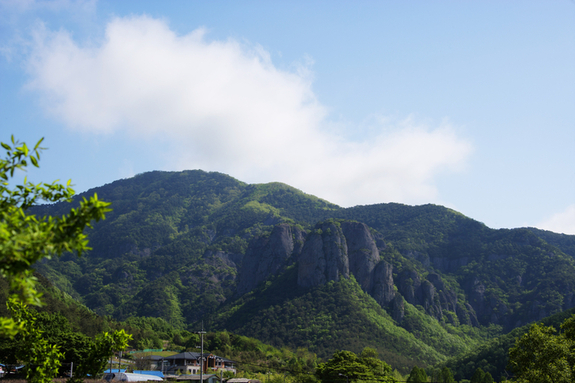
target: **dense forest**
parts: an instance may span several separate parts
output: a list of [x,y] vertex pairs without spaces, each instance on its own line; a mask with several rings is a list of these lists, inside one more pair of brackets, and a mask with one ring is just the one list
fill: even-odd
[[[160,318],[144,317],[133,317],[123,322],[119,322],[109,317],[102,317],[96,314],[61,291],[40,275],[35,274],[39,281],[39,289],[42,293],[44,305],[30,309],[35,313],[37,325],[43,333],[42,336],[52,344],[59,346],[63,353],[60,375],[65,375],[70,368],[71,363],[77,363],[83,357],[90,339],[100,332],[123,329],[133,336],[128,348],[140,350],[152,348],[159,349],[196,351],[196,347],[200,342],[199,335],[174,327]],[[288,372],[294,377],[304,374],[313,374],[319,361],[318,357],[304,348],[299,348],[292,351],[288,348],[279,349],[263,343],[256,339],[224,331],[222,332],[208,332],[204,338],[205,350],[235,361],[241,365],[240,375],[253,376],[271,371],[278,375]],[[20,344],[12,339],[0,337],[0,362],[8,366],[20,364],[16,357]],[[5,279],[0,279],[0,300],[5,301],[8,289]],[[0,316],[11,316],[4,305],[0,310]]]
[[[36,269],[67,296],[83,304],[103,322],[133,325],[135,347],[154,347],[166,341],[181,346],[204,321],[207,330],[251,337],[278,348],[305,349],[325,359],[341,348],[358,353],[369,346],[395,368],[408,373],[412,366],[428,367],[481,350],[517,328],[575,306],[575,237],[528,228],[494,230],[451,209],[435,205],[411,206],[393,203],[343,208],[280,183],[249,185],[223,174],[198,171],[150,172],[99,187],[77,197],[97,193],[101,200],[112,202],[112,211],[88,233],[92,251],[81,256],[70,254],[38,264]],[[35,206],[34,214],[60,215],[70,209],[70,204]],[[496,377],[501,371],[481,367]]]

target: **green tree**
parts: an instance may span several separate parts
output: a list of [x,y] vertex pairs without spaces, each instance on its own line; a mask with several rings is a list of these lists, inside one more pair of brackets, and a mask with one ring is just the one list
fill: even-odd
[[485,376],[485,372],[480,368],[477,368],[472,377],[470,382],[473,383],[484,383]]
[[79,363],[75,371],[74,378],[70,379],[70,382],[79,382],[86,378],[88,375],[95,379],[101,375],[105,369],[109,360],[113,355],[115,351],[124,351],[133,337],[122,329],[111,333],[105,332],[97,336],[87,354]]
[[375,380],[382,381],[392,381],[391,377],[392,375],[392,369],[390,365],[379,359],[377,352],[374,348],[365,347],[363,351],[359,354],[359,358],[360,362],[368,368],[374,376]]
[[414,366],[411,371],[409,376],[407,380],[408,383],[426,383],[428,379],[428,377],[424,369]]
[[[41,259],[69,252],[81,253],[89,249],[86,236],[83,232],[85,227],[91,227],[91,222],[105,218],[105,213],[109,211],[109,203],[98,200],[96,195],[82,201],[79,207],[71,209],[69,214],[59,217],[44,216],[40,217],[28,213],[28,209],[34,205],[43,202],[71,202],[74,191],[70,186],[70,180],[65,186],[56,182],[35,184],[28,182],[26,177],[22,185],[13,185],[11,181],[16,171],[25,169],[30,163],[37,168],[41,150],[41,140],[31,149],[24,143],[17,142],[12,135],[11,143],[0,143],[6,153],[0,162],[0,276],[6,278],[13,293],[10,297],[26,305],[41,305],[41,295],[36,289],[36,279],[32,274],[32,266]],[[14,318],[0,317],[0,333],[13,336],[24,329],[25,321],[17,323]]]
[[11,297],[7,303],[8,308],[11,312],[15,327],[19,329],[17,336],[14,340],[17,344],[16,353],[15,357],[25,363],[26,367],[26,378],[28,382],[34,383],[51,382],[53,378],[57,375],[61,362],[60,360],[63,356],[58,346],[50,343],[43,335],[43,331],[36,326],[36,316],[32,311],[28,310],[26,305],[14,297]]
[[451,370],[447,367],[443,367],[440,373],[440,380],[438,380],[442,383],[455,383],[455,379],[454,378]]
[[533,324],[528,332],[516,341],[515,346],[509,350],[509,367],[514,373],[516,382],[538,382],[549,381],[555,383],[563,383],[572,382],[575,377],[575,316],[572,316],[561,325],[562,332],[558,333],[554,327]]
[[[39,312],[34,314],[35,318],[35,327],[42,332],[41,337],[50,344],[58,346],[63,355],[61,358],[62,366],[59,371],[59,375],[63,374],[64,370],[69,371],[70,362],[77,366],[88,354],[94,343],[92,338],[73,330],[67,318],[60,313]],[[34,308],[28,308],[30,311],[34,312]],[[21,343],[16,345],[22,347]]]
[[106,367],[107,362],[114,351],[121,351],[126,348],[131,335],[126,334],[124,330],[118,330],[110,333],[104,332],[93,339],[85,335],[73,331],[66,318],[59,314],[39,313],[12,297],[6,304],[12,313],[12,317],[22,330],[11,339],[5,338],[0,341],[0,359],[10,363],[23,362],[26,366],[27,380],[31,382],[49,382],[58,374],[63,360],[67,363],[73,362],[75,367],[73,382],[81,381],[89,375],[93,377],[99,376]]
[[318,379],[325,383],[332,382],[361,381],[381,381],[394,382],[395,380],[392,376],[392,369],[388,364],[374,357],[375,350],[371,349],[365,349],[359,356],[352,352],[343,350],[335,353],[332,358],[325,363],[319,364],[315,373]]

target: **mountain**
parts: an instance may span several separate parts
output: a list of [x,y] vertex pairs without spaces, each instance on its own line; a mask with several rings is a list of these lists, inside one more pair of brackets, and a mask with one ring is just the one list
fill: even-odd
[[[202,319],[210,331],[227,329],[279,346],[306,347],[324,358],[341,348],[357,352],[369,344],[395,366],[429,365],[463,353],[498,334],[575,306],[574,236],[565,236],[529,228],[496,231],[451,209],[434,205],[410,206],[399,204],[382,204],[343,208],[280,183],[250,185],[223,174],[197,171],[147,173],[90,190],[86,194],[97,193],[101,200],[112,202],[113,211],[89,233],[91,252],[79,258],[71,254],[42,263],[36,268],[60,288],[99,314],[122,320],[132,317],[159,317],[179,328],[197,329]],[[35,213],[57,215],[69,210],[70,204],[36,206]]]
[[[162,318],[144,317],[133,317],[123,322],[119,322],[110,317],[100,316],[55,286],[46,278],[38,273],[34,273],[34,277],[38,280],[37,287],[42,296],[43,306],[35,306],[30,309],[40,314],[42,323],[52,330],[77,333],[91,337],[103,332],[122,329],[133,335],[133,340],[129,343],[133,347],[141,349],[162,347],[162,341],[167,341],[172,345],[176,344],[180,347],[185,344],[185,340],[190,335],[187,331],[175,329]],[[0,341],[0,360],[6,361],[14,358],[13,339],[3,338]],[[0,278],[0,302],[7,301],[9,290],[9,284],[4,278]],[[0,305],[0,316],[5,317],[12,315],[6,305]],[[55,336],[61,341],[61,337]]]
[[[469,379],[478,368],[490,373],[497,381],[504,381],[510,378],[511,372],[506,370],[509,360],[509,349],[515,345],[515,340],[529,331],[530,325],[526,325],[517,328],[506,334],[494,338],[483,344],[479,347],[471,351],[450,359],[442,363],[441,366],[449,367],[452,371],[456,380]],[[575,314],[575,308],[573,308],[550,316],[538,322],[543,325],[548,326],[553,326],[556,330],[560,330],[561,324],[567,319]]]

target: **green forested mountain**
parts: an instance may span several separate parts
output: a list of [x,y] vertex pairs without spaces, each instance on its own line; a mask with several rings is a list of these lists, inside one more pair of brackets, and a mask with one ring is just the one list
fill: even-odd
[[[79,258],[72,254],[37,265],[38,271],[71,296],[99,314],[123,320],[133,317],[158,317],[181,329],[197,329],[202,319],[208,330],[229,330],[279,346],[304,347],[324,358],[340,348],[357,352],[370,345],[394,367],[427,366],[467,352],[493,336],[575,306],[574,236],[565,236],[533,229],[495,230],[449,209],[434,205],[415,206],[384,204],[343,208],[280,183],[249,185],[219,173],[196,171],[150,172],[87,191],[112,204],[113,211],[89,233],[91,252]],[[35,207],[35,213],[56,215],[70,209],[68,204]]]
[[[453,372],[456,380],[467,379],[479,368],[489,373],[498,381],[509,379],[511,373],[507,370],[509,359],[509,349],[515,345],[515,340],[529,331],[530,325],[526,325],[517,328],[506,334],[494,338],[486,342],[480,346],[458,356],[449,359],[441,364],[450,368]],[[558,330],[563,322],[570,317],[575,314],[575,308],[573,308],[545,318],[538,322],[546,326],[552,326]]]
[[[175,328],[161,318],[147,317],[132,317],[122,323],[108,316],[100,316],[56,287],[48,280],[37,272],[35,276],[38,280],[38,287],[42,295],[43,306],[31,308],[40,315],[40,322],[48,324],[48,328],[61,332],[73,333],[78,336],[82,335],[93,337],[104,331],[112,331],[122,328],[134,336],[129,346],[142,349],[155,347],[159,348],[163,346],[162,341],[168,341],[170,346],[176,344],[182,346],[191,334],[185,330]],[[10,347],[4,347],[8,344],[13,346],[14,341],[9,338],[0,338],[0,360],[6,361],[15,357]],[[0,278],[0,303],[7,300],[9,286],[5,279]],[[5,317],[11,315],[5,304],[0,306],[0,315]],[[61,338],[57,334],[55,338]]]
[[[99,316],[54,286],[43,275],[36,274],[39,290],[43,296],[43,306],[30,308],[36,319],[36,324],[43,332],[42,336],[51,344],[59,346],[63,354],[61,359],[62,365],[59,373],[63,375],[69,371],[70,362],[76,364],[83,358],[93,338],[101,332],[123,329],[133,337],[128,346],[140,350],[150,348],[166,348],[172,350],[195,350],[200,341],[199,335],[175,328],[161,318],[143,317],[133,317],[123,322],[116,321],[109,317]],[[240,363],[242,373],[268,373],[272,370],[275,376],[287,372],[293,376],[313,374],[318,361],[317,355],[309,352],[305,349],[299,348],[292,351],[286,348],[279,349],[261,342],[256,339],[239,335],[225,331],[219,332],[207,332],[204,338],[205,350],[233,360]],[[0,336],[0,362],[17,365],[21,363],[16,356],[21,345],[13,339]],[[0,278],[0,301],[7,300],[8,286],[6,280]],[[133,369],[150,367],[145,361],[136,359]],[[9,317],[10,313],[5,306],[0,306],[0,315]]]

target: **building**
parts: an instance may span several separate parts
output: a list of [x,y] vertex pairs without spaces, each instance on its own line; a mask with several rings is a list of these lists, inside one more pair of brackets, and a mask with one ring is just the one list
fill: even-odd
[[161,370],[161,364],[164,357],[157,355],[146,355],[136,359],[135,362],[136,369],[147,370]]
[[[172,375],[177,374],[184,374],[188,375],[193,374],[199,374],[200,372],[201,353],[193,352],[182,352],[182,353],[163,358],[160,369],[166,374]],[[204,373],[219,371],[229,371],[235,374],[236,370],[234,366],[234,361],[208,353],[203,353],[203,369]]]

